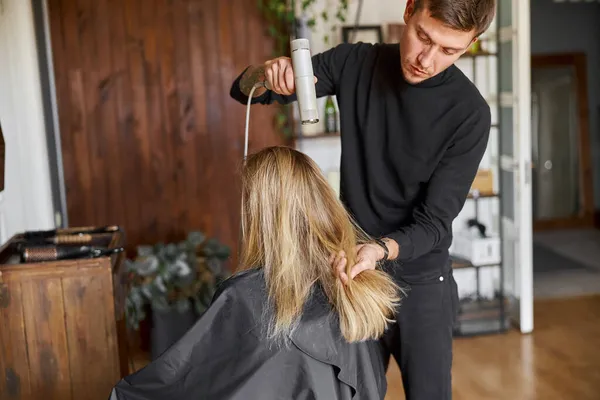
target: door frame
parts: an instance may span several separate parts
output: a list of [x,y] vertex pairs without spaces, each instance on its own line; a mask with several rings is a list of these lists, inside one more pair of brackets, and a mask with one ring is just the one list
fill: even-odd
[[559,66],[573,66],[575,70],[575,76],[577,92],[578,110],[578,144],[580,163],[579,183],[581,198],[583,202],[579,215],[570,217],[544,220],[533,220],[533,230],[538,231],[555,229],[586,228],[594,228],[594,206],[591,157],[590,152],[589,121],[589,112],[587,83],[587,58],[584,52],[569,52],[567,53],[537,54],[531,56],[531,68],[549,68]]
[[532,191],[531,158],[532,154],[531,113],[531,61],[529,56],[531,52],[531,36],[530,0],[513,0],[514,18],[517,27],[516,50],[517,55],[516,70],[516,83],[517,87],[513,89],[518,99],[516,114],[517,119],[519,153],[519,174],[517,190],[521,193],[518,206],[519,242],[518,258],[520,265],[518,269],[518,284],[520,288],[519,311],[518,325],[521,333],[530,333],[534,330],[533,297],[533,263],[532,240]]
[[[500,107],[513,108],[509,130],[504,133],[512,135],[511,148],[503,149],[501,131],[499,139],[500,173],[507,172],[511,174],[508,184],[513,187],[513,191],[505,191],[505,184],[500,184],[503,199],[500,203],[500,213],[502,217],[502,243],[503,265],[501,276],[504,290],[510,301],[509,312],[510,322],[524,334],[531,333],[534,328],[532,230],[532,199],[531,158],[532,154],[531,109],[531,101],[530,0],[505,0],[497,2],[499,14],[501,7],[510,6],[510,23],[506,25],[507,21],[498,28],[498,89]],[[506,42],[512,42],[511,69],[509,77],[513,80],[509,90],[501,85],[502,67],[500,46]],[[511,201],[512,196],[513,216],[506,215],[503,203]]]
[[57,103],[55,78],[49,27],[47,0],[31,0],[33,19],[34,32],[36,39],[37,54],[45,125],[51,188],[55,228],[68,228],[68,220],[66,194],[62,156],[62,150]]

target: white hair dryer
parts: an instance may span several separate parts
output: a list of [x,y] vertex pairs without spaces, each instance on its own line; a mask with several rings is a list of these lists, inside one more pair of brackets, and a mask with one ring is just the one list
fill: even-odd
[[304,38],[291,40],[291,55],[295,84],[295,88],[299,109],[301,122],[303,125],[310,124],[316,124],[319,120],[319,115],[317,106],[316,91],[313,72],[309,40]]

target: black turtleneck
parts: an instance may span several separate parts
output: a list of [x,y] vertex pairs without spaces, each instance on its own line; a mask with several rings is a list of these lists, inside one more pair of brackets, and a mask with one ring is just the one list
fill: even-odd
[[[340,44],[325,52],[313,56],[313,69],[318,81],[316,85],[317,96],[336,95],[340,112],[341,136],[341,199],[361,227],[372,236],[393,238],[400,246],[398,262],[393,265],[393,274],[409,282],[420,282],[438,279],[449,267],[448,249],[452,241],[452,222],[462,208],[487,145],[491,121],[489,106],[471,81],[454,65],[435,76],[415,85],[406,82],[401,72],[399,46],[395,44],[359,44]],[[254,99],[253,103],[269,104],[273,102],[288,103],[296,100],[296,96],[284,96],[269,91]],[[240,75],[231,87],[231,96],[245,105],[248,100],[239,89]]]

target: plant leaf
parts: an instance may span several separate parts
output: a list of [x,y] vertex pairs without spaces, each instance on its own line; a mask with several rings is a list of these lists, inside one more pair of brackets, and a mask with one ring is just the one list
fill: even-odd
[[206,237],[202,232],[198,231],[193,231],[188,234],[187,240],[193,247],[197,247],[205,241]]
[[137,256],[139,257],[143,257],[151,255],[154,251],[153,246],[145,245],[141,245],[137,247]]

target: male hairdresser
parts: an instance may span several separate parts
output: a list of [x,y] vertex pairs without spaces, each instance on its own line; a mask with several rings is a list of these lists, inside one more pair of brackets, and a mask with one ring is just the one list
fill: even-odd
[[[361,227],[377,240],[358,248],[359,263],[353,267],[350,277],[381,264],[405,287],[410,289],[396,316],[397,321],[382,340],[387,350],[386,362],[392,354],[400,366],[407,400],[443,400],[451,397],[452,334],[458,299],[456,284],[452,276],[448,250],[452,240],[452,223],[463,206],[487,145],[491,121],[489,106],[476,88],[454,63],[489,26],[495,14],[495,0],[408,0],[404,16],[405,26],[400,44],[342,44],[312,57],[317,96],[337,95],[340,112],[342,150],[341,159],[341,199]],[[296,100],[291,59],[282,57],[246,69],[233,84],[230,96],[245,104],[253,84],[266,80],[272,90],[256,89],[253,103],[290,102]],[[339,254],[333,262],[343,280],[347,280],[344,254]]]

